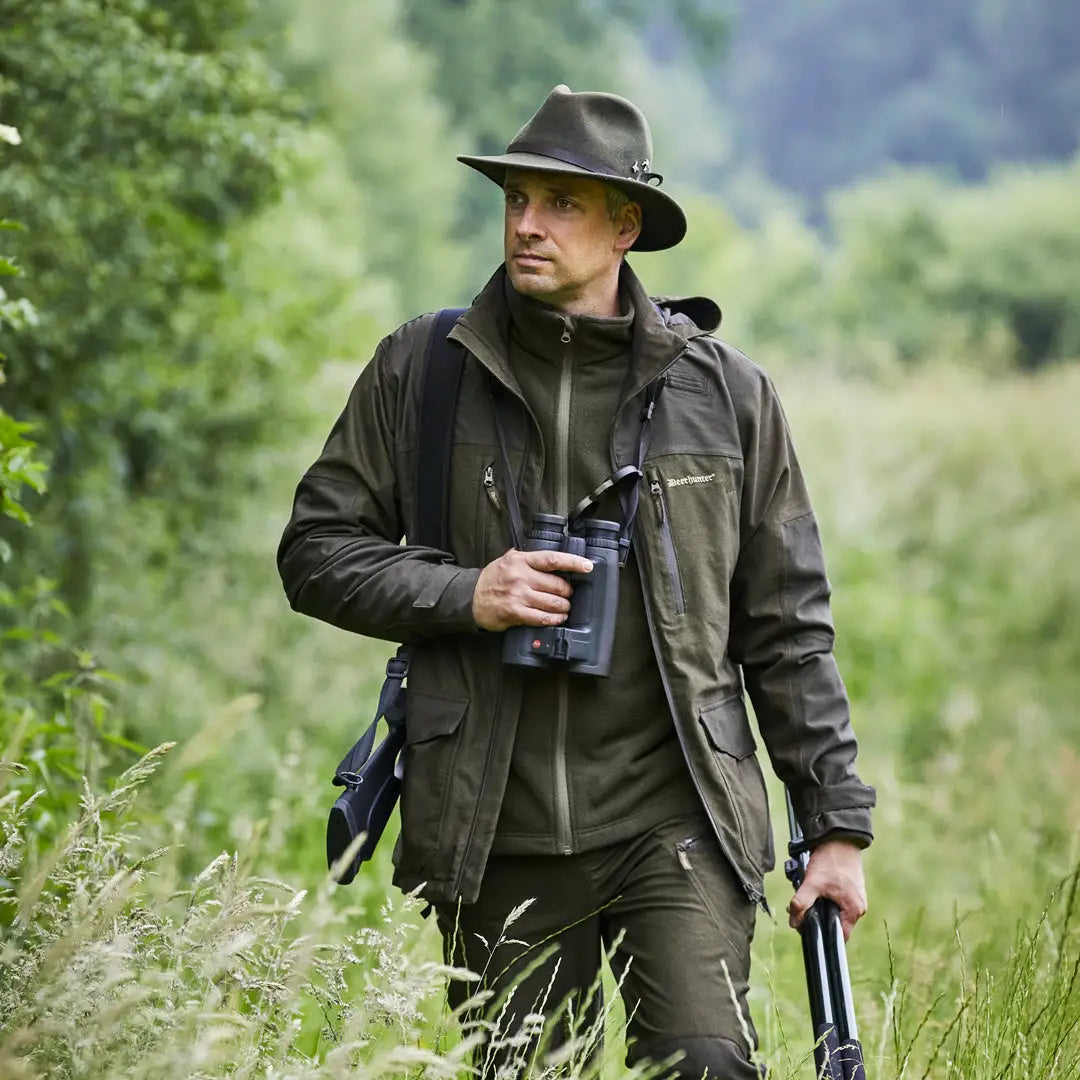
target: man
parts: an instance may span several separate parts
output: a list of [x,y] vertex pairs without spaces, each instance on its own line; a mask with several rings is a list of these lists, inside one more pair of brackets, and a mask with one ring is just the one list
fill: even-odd
[[[578,1019],[606,948],[628,1007],[630,1060],[677,1058],[684,1077],[756,1078],[746,1000],[750,941],[773,851],[762,775],[742,696],[746,685],[771,762],[790,790],[812,851],[807,879],[789,909],[795,925],[818,894],[838,901],[846,934],[866,908],[859,849],[870,843],[873,791],[858,780],[845,692],[833,660],[829,592],[816,525],[777,396],[763,372],[711,335],[720,313],[709,300],[653,303],[623,258],[627,252],[671,248],[686,232],[683,211],[653,183],[651,138],[643,115],[623,98],[558,86],[499,157],[460,157],[504,188],[504,263],[449,335],[466,350],[451,456],[448,552],[398,543],[415,521],[419,372],[433,317],[414,319],[386,338],[362,374],[322,453],[300,484],[278,559],[292,606],[354,632],[415,645],[409,674],[401,833],[394,855],[396,884],[422,890],[434,905],[451,960],[471,966],[500,997],[515,983],[502,1023],[564,1004]],[[513,508],[564,517],[620,469],[640,462],[641,472],[601,493],[586,515],[619,522],[626,537],[611,671],[607,678],[568,674],[558,661],[536,670],[502,662],[502,632],[515,626],[554,627],[566,622],[572,590],[566,575],[590,573],[590,560],[560,551],[526,552],[512,542]]]

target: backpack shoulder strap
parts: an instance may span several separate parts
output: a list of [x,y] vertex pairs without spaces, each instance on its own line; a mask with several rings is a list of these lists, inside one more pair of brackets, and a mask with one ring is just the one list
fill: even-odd
[[428,341],[423,365],[419,416],[416,491],[416,543],[443,550],[448,548],[447,509],[454,418],[465,353],[463,348],[447,339],[447,335],[464,309],[443,309],[437,314]]

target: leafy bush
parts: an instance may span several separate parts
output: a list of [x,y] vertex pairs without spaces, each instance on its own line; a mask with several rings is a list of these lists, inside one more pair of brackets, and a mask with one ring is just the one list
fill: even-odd
[[824,236],[812,231],[789,207],[770,210],[755,229],[738,227],[709,199],[690,202],[691,232],[688,241],[670,253],[642,257],[638,268],[651,288],[662,293],[711,293],[730,314],[723,335],[755,356],[784,364],[824,364],[848,374],[885,376],[919,366],[959,365],[990,373],[1025,370],[1080,357],[1080,301],[1072,284],[1080,274],[1080,211],[1075,193],[1080,184],[1080,157],[1068,165],[1001,169],[982,185],[963,186],[928,173],[902,172],[832,193]]

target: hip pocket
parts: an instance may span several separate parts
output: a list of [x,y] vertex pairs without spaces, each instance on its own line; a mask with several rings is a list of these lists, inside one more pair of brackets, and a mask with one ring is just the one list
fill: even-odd
[[438,847],[447,822],[446,807],[460,741],[460,726],[468,705],[468,700],[450,699],[419,691],[406,691],[406,733],[401,802],[401,824],[402,846],[415,857],[431,853]]

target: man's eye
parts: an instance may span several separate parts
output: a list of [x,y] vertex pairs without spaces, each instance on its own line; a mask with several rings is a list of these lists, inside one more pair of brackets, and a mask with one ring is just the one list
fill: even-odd
[[564,196],[556,198],[556,207],[561,210],[567,210],[573,208],[573,203],[571,199]]
[[524,201],[523,197],[520,193],[512,192],[505,192],[505,198],[507,205],[514,207],[522,205]]

